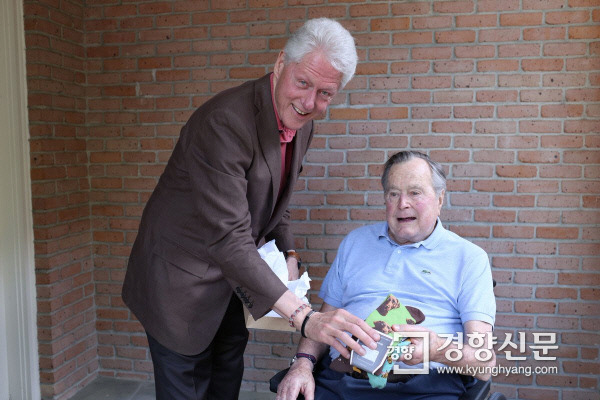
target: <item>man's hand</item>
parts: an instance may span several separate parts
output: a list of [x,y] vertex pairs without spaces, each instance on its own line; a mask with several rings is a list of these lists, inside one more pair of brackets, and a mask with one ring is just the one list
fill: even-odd
[[[350,336],[352,335],[364,342],[370,349],[376,349],[376,343],[380,338],[379,333],[363,320],[342,309],[338,309],[324,302],[320,312],[315,312],[306,322],[304,332],[306,336],[314,341],[328,345],[339,351],[344,357],[349,358],[350,354],[346,346],[362,355],[367,352]],[[288,290],[277,300],[272,309],[285,318],[289,318],[302,303],[295,294]],[[294,314],[294,325],[297,330],[301,330],[302,325],[310,309],[305,307],[303,312]]]
[[[491,375],[490,369],[496,365],[496,359],[495,354],[491,345],[488,341],[486,334],[491,334],[492,330],[492,326],[484,321],[471,320],[464,324],[464,332],[467,336],[470,334],[484,334],[483,338],[484,342],[476,348],[472,347],[469,343],[462,343],[460,347],[453,343],[446,345],[446,340],[437,335],[435,332],[421,326],[415,325],[392,325],[393,331],[412,332],[429,332],[429,360],[447,365],[461,368],[468,367],[472,367],[477,368],[474,375],[476,379],[485,380],[490,379]],[[414,365],[423,362],[423,338],[412,337],[411,339],[413,350],[411,359],[407,360],[404,355],[401,359],[405,364]],[[449,360],[446,356],[446,352],[453,348],[459,350],[461,357],[456,360]],[[477,358],[477,349],[490,349],[490,357],[486,359]]]
[[361,355],[366,353],[362,347],[345,332],[347,332],[359,339],[371,349],[376,349],[376,341],[380,341],[379,333],[371,327],[363,320],[342,309],[338,309],[325,303],[321,307],[321,312],[315,313],[311,316],[305,327],[305,333],[307,337],[315,341],[327,344],[339,351],[342,356],[349,358],[351,354],[346,347],[340,343],[338,339],[342,340],[344,344]]
[[303,394],[306,400],[313,400],[314,396],[315,384],[312,372],[313,364],[309,359],[303,358],[298,358],[290,368],[286,375],[279,385],[276,400],[296,400],[299,393]]
[[[437,349],[441,347],[445,341],[441,338],[433,331],[424,327],[415,325],[393,325],[392,328],[395,332],[429,332],[429,361],[436,361]],[[407,365],[416,365],[421,363],[424,361],[423,344],[424,338],[420,337],[410,337],[412,351],[408,353],[411,357],[407,359],[405,354],[402,354],[400,360]]]

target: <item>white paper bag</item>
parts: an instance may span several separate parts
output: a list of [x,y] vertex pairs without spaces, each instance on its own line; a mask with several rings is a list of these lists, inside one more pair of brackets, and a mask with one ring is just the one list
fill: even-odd
[[[278,250],[274,239],[258,249],[260,256],[287,287],[290,291],[307,303],[309,302],[306,296],[307,292],[310,288],[310,279],[306,271],[299,279],[292,281],[288,281],[288,273],[287,264],[283,253]],[[271,311],[258,320],[254,320],[248,310],[244,308],[246,323],[246,328],[263,329],[283,331],[295,331],[296,329],[289,326],[288,320],[280,316],[276,312]]]

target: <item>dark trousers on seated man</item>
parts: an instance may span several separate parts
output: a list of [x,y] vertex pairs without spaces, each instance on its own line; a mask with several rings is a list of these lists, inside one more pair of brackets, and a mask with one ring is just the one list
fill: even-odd
[[419,399],[442,400],[456,400],[466,392],[464,379],[468,382],[474,380],[473,378],[463,377],[457,374],[440,374],[435,370],[430,370],[430,374],[414,375],[406,382],[388,383],[384,389],[372,388],[367,379],[357,379],[347,374],[335,371],[329,368],[332,359],[327,354],[318,365],[315,374],[315,400],[415,400]]
[[157,400],[211,400],[215,399],[232,400],[238,399],[244,367],[243,355],[248,339],[248,331],[245,326],[243,307],[239,299],[234,294],[230,301],[228,308],[215,337],[207,349],[198,355],[188,356],[177,353],[164,347],[148,334],[149,346],[154,367],[154,374]]

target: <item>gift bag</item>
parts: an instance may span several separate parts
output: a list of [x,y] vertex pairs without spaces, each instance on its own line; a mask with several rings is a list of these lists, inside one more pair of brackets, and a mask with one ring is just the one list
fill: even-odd
[[[288,281],[288,274],[287,265],[283,253],[278,250],[274,240],[273,240],[260,247],[258,251],[262,258],[287,287],[294,294],[308,303],[306,296],[307,292],[310,287],[310,279],[305,271],[298,280]],[[294,332],[296,329],[290,326],[287,318],[283,318],[273,311],[269,312],[263,317],[255,320],[250,313],[244,306],[245,323],[247,328]]]

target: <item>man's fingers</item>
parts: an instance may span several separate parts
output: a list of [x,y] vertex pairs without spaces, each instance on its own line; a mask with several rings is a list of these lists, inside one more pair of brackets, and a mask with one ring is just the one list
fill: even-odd
[[334,339],[333,342],[331,342],[330,346],[334,348],[344,357],[349,359],[350,357],[350,353],[345,346],[341,345],[340,342]]
[[354,321],[349,322],[348,328],[346,330],[359,339],[369,347],[372,349],[376,349],[376,342],[380,340],[380,336],[378,332],[373,328],[368,325],[364,320],[359,319],[355,317]]
[[304,386],[304,390],[302,390],[305,400],[314,400],[315,385],[314,380],[309,382]]
[[286,381],[282,381],[278,387],[278,391],[276,396],[276,400],[280,400],[295,399],[297,398],[297,393],[295,397],[293,397],[294,395],[293,390],[290,384],[289,385]]
[[[308,335],[313,339],[320,342],[325,343],[333,347],[346,357],[349,357],[350,353],[337,339],[341,341],[359,354],[364,355],[366,351],[354,340],[350,336],[353,335],[372,349],[376,348],[376,341],[380,340],[379,333],[371,327],[363,320],[351,314],[344,310],[339,309],[334,311],[316,314],[309,321],[315,321],[310,328],[310,332],[317,336]],[[345,332],[351,333],[349,335]]]
[[394,331],[403,331],[418,332],[422,332],[428,330],[423,327],[418,325],[401,324],[403,325],[395,324],[391,326]]

